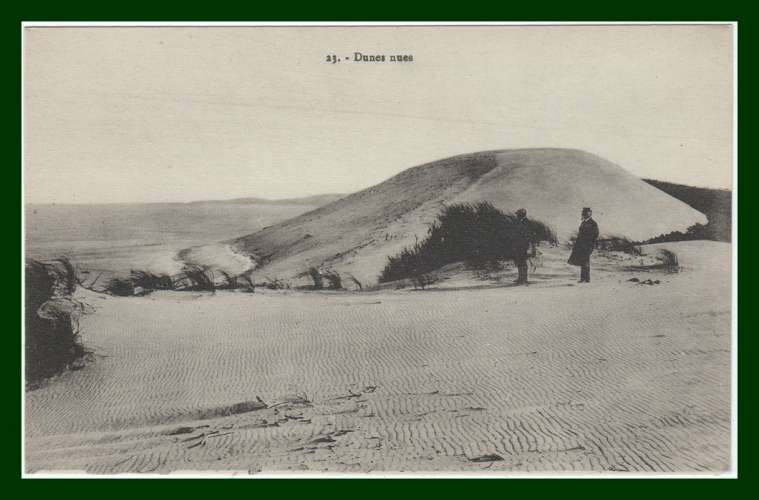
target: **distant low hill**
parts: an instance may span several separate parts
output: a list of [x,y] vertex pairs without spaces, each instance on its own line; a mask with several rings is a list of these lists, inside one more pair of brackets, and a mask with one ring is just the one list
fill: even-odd
[[296,198],[274,199],[259,198],[251,197],[222,200],[205,200],[190,202],[193,204],[232,204],[275,205],[295,205],[322,206],[333,202],[345,196],[345,194],[322,194]]
[[685,203],[707,216],[708,222],[702,233],[705,237],[719,241],[731,241],[732,211],[732,194],[731,190],[703,188],[649,179],[642,179],[646,182]]
[[693,224],[708,222],[702,213],[631,174],[615,164],[590,153],[569,149],[519,149],[480,152],[452,157],[408,169],[382,183],[350,195],[311,211],[230,242],[238,251],[255,259],[261,276],[289,280],[297,279],[311,268],[333,270],[367,284],[375,283],[389,256],[425,237],[429,226],[445,204],[487,201],[500,210],[512,212],[521,207],[527,208],[529,217],[545,222],[554,229],[560,240],[566,240],[578,229],[581,207],[591,206],[603,234],[624,236],[632,240],[642,240],[664,233],[686,229]]

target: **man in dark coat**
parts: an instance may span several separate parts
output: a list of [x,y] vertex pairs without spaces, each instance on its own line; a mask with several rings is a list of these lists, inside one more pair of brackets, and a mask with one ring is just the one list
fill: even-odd
[[586,207],[582,209],[582,221],[578,231],[578,235],[568,262],[570,265],[580,266],[581,270],[580,283],[590,283],[590,256],[594,249],[599,235],[599,231],[597,223],[592,218],[592,213],[591,209]]
[[535,247],[531,232],[530,223],[526,216],[527,212],[523,207],[516,211],[517,223],[514,246],[515,252],[514,260],[518,271],[518,278],[513,282],[517,284],[527,284],[528,262],[528,252],[532,249],[533,257],[535,253]]

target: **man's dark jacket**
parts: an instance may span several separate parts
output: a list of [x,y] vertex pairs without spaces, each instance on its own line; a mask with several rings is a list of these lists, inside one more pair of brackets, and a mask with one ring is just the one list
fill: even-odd
[[585,266],[589,265],[590,256],[594,249],[599,235],[598,225],[591,217],[582,222],[579,228],[577,238],[572,250],[568,263],[577,266]]
[[533,239],[530,221],[525,217],[517,221],[514,245],[515,253],[517,257],[526,259]]

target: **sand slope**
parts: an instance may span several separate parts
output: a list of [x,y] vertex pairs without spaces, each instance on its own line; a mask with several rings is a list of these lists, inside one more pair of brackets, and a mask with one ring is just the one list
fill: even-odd
[[[454,471],[498,473],[540,471],[648,471],[661,472],[720,471],[728,468],[730,448],[730,245],[711,241],[659,245],[677,251],[684,269],[680,274],[623,271],[613,260],[594,256],[594,283],[576,286],[576,269],[568,266],[533,276],[534,286],[459,290],[387,291],[364,293],[157,293],[150,297],[116,298],[87,293],[86,298],[97,310],[82,321],[84,341],[99,354],[96,362],[79,371],[68,373],[26,396],[26,470],[80,470],[103,473],[197,470],[370,472],[375,471]],[[626,281],[631,277],[660,279],[661,285],[647,286]]]
[[704,215],[633,176],[617,165],[586,152],[566,149],[526,149],[483,152],[454,157],[409,169],[382,183],[310,212],[234,241],[239,251],[253,255],[259,262],[260,276],[292,280],[311,266],[339,271],[355,277],[364,285],[374,284],[387,258],[426,235],[428,224],[433,221],[444,203],[488,201],[508,212],[525,206],[530,216],[550,224],[562,239],[568,238],[578,228],[580,208],[591,205],[603,234],[625,236],[637,241],[707,221]]

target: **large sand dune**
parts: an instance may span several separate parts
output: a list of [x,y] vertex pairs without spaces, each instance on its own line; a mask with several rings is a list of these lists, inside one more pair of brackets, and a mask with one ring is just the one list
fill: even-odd
[[[380,184],[346,197],[313,211],[236,240],[234,244],[238,251],[253,256],[259,263],[261,280],[268,276],[291,281],[310,267],[332,269],[353,276],[365,285],[375,283],[387,258],[426,235],[428,224],[434,220],[443,203],[490,201],[499,208],[510,212],[525,206],[531,217],[544,221],[553,227],[561,239],[566,239],[578,228],[580,208],[591,206],[603,234],[625,236],[633,240],[640,240],[676,230],[683,230],[696,222],[705,223],[707,217],[678,200],[647,184],[613,163],[583,151],[562,149],[523,149],[484,152],[459,156],[411,168]],[[185,258],[193,260],[191,251]]]
[[[290,292],[201,294],[164,292],[147,297],[117,298],[87,292],[83,298],[97,310],[82,320],[84,342],[97,353],[97,360],[81,370],[65,374],[26,395],[26,470],[83,470],[96,473],[165,472],[181,470],[300,471],[366,472],[375,471],[455,471],[489,473],[545,471],[716,472],[728,468],[730,453],[730,244],[710,242],[663,244],[677,253],[684,270],[673,275],[658,271],[623,272],[617,260],[594,256],[594,283],[576,286],[576,268],[562,267],[566,251],[552,248],[554,267],[538,270],[532,286],[444,290],[349,293]],[[661,280],[653,287],[626,281],[633,276]]]

